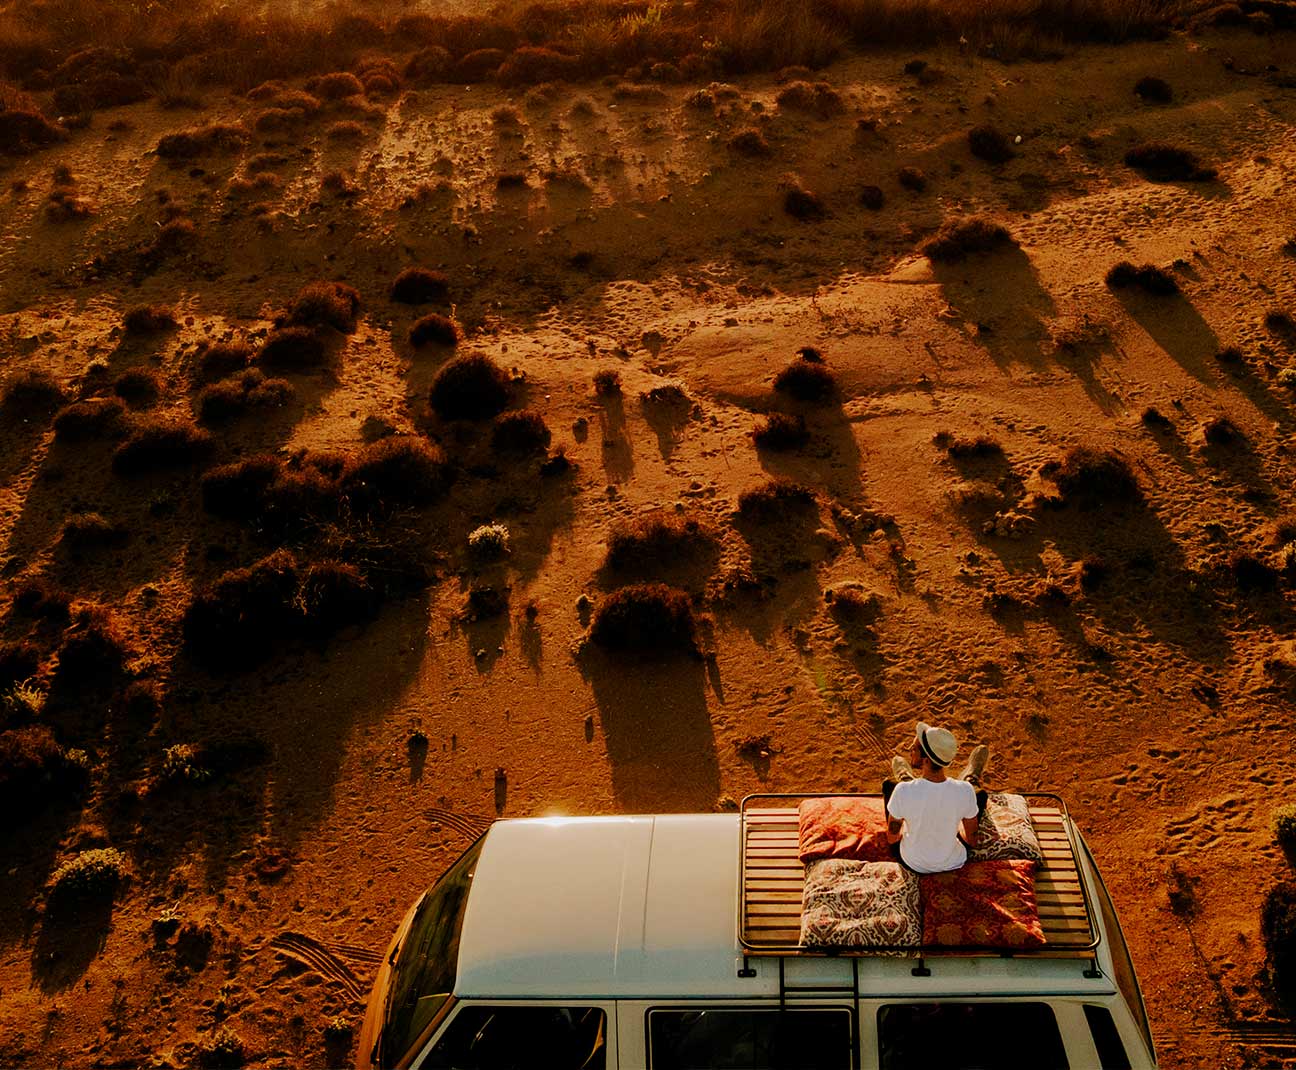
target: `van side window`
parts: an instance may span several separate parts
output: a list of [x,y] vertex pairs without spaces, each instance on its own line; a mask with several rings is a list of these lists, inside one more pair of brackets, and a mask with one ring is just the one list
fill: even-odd
[[1108,1008],[1085,1003],[1084,1011],[1101,1065],[1101,1070],[1131,1070],[1131,1065],[1120,1039],[1118,1030]]
[[972,1070],[992,1065],[997,1070],[1070,1070],[1064,1045],[1052,1008],[1046,1003],[989,1002],[981,1003],[914,1003],[883,1005],[878,1012],[879,1070]]
[[496,1006],[466,1005],[459,1011],[422,1065],[427,1070],[532,1070],[541,1065],[554,1070],[606,1070],[606,1014],[601,1008],[572,1006]]
[[648,1013],[649,1063],[653,1070],[848,1070],[852,1065],[852,1014],[847,1008],[783,1011],[752,1008],[716,1009],[657,1009]]

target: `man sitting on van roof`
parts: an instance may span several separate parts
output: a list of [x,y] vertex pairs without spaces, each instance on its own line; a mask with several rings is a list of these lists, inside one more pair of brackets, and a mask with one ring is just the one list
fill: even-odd
[[981,744],[974,749],[964,770],[957,779],[947,776],[946,769],[958,752],[957,738],[949,731],[919,722],[908,760],[898,755],[892,759],[893,778],[883,783],[883,794],[888,816],[888,839],[903,865],[919,873],[935,873],[958,869],[968,861],[968,848],[976,845],[979,816],[985,805],[986,793],[979,790],[979,779],[988,759],[988,748]]

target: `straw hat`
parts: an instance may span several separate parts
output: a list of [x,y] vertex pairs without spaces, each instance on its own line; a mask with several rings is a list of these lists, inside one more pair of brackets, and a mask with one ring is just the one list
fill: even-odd
[[917,722],[916,738],[922,752],[936,765],[940,767],[948,766],[954,759],[958,750],[958,744],[955,735],[946,729],[933,727],[923,722]]

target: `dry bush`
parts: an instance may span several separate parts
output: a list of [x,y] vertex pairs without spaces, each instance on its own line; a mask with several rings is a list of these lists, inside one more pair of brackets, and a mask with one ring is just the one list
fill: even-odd
[[733,151],[741,155],[751,157],[765,157],[771,155],[771,147],[761,131],[753,127],[749,127],[735,132],[728,140],[727,145]]
[[523,46],[512,53],[498,69],[497,79],[503,86],[518,87],[550,82],[577,81],[583,73],[580,57],[558,52],[546,47]]
[[1250,552],[1238,552],[1231,556],[1229,562],[1229,571],[1237,588],[1244,593],[1269,593],[1277,590],[1279,586],[1279,573],[1272,565]]
[[390,299],[395,302],[415,305],[433,302],[445,302],[448,297],[448,277],[442,272],[420,267],[410,267],[401,271],[393,282],[390,291]]
[[95,439],[120,437],[126,432],[126,408],[118,398],[90,398],[69,404],[58,412],[53,421],[56,439],[63,442],[81,442]]
[[743,492],[738,498],[738,513],[743,520],[756,523],[769,523],[806,515],[817,508],[817,502],[813,491],[803,485],[787,479],[774,479],[759,487]]
[[230,670],[250,667],[265,659],[276,645],[293,634],[295,621],[292,607],[298,586],[298,564],[291,552],[280,550],[246,568],[231,570],[194,595],[183,617],[183,643],[190,655],[210,668]]
[[1228,418],[1224,416],[1216,416],[1202,423],[1203,438],[1207,444],[1214,446],[1231,446],[1245,441],[1245,436],[1239,428]]
[[530,410],[503,413],[496,418],[492,430],[491,444],[494,449],[504,452],[523,454],[543,453],[547,450],[551,439],[551,433],[540,414]]
[[1216,180],[1218,173],[1215,168],[1202,166],[1196,155],[1187,149],[1162,142],[1148,142],[1129,150],[1124,159],[1127,165],[1142,172],[1149,180],[1159,182],[1183,181],[1202,182]]
[[1139,418],[1148,429],[1155,431],[1168,431],[1174,426],[1174,422],[1154,405],[1148,405]]
[[320,338],[312,329],[300,326],[289,326],[272,331],[265,339],[256,358],[259,363],[269,368],[281,368],[287,370],[307,370],[319,367],[326,361],[327,350]]
[[210,435],[189,423],[155,418],[136,426],[114,453],[112,461],[113,472],[123,475],[135,475],[191,465],[203,461],[213,449],[213,442]]
[[410,344],[417,349],[430,344],[453,347],[457,345],[461,337],[459,325],[452,319],[443,315],[432,313],[420,318],[409,328],[408,337]]
[[[38,674],[43,658],[41,648],[29,641],[22,641],[0,643],[0,692],[8,692],[16,686],[31,680]],[[0,700],[0,711],[9,704]]]
[[245,170],[250,175],[261,174],[283,166],[289,162],[287,157],[279,153],[266,152],[255,155],[245,162]]
[[65,624],[70,619],[71,594],[46,578],[38,577],[22,581],[15,590],[12,604],[15,612],[27,618],[57,625]]
[[258,134],[265,136],[273,135],[297,129],[309,121],[311,114],[300,109],[277,107],[269,107],[258,112],[253,120],[253,130]]
[[497,75],[506,58],[505,52],[497,48],[480,48],[465,54],[453,64],[451,75],[453,82],[468,84],[491,80]]
[[251,410],[262,410],[286,406],[295,395],[295,389],[287,380],[276,378],[267,379],[259,369],[247,369],[235,376],[205,387],[197,396],[196,405],[200,422],[210,425],[226,422],[245,415]]
[[179,325],[172,310],[165,306],[153,305],[151,306],[139,306],[129,309],[123,316],[122,324],[127,334],[150,334],[174,329]]
[[609,568],[621,572],[648,572],[682,562],[688,563],[718,553],[719,543],[716,535],[703,518],[685,513],[656,511],[615,526],[608,537],[606,563]]
[[454,359],[441,368],[433,382],[430,391],[431,407],[443,420],[479,420],[491,418],[503,410],[509,399],[511,392],[508,374],[485,354],[473,354]]
[[1007,137],[991,125],[983,125],[974,128],[968,132],[967,139],[971,153],[978,158],[994,164],[1003,164],[1014,158],[1015,153]]
[[253,359],[253,350],[246,342],[219,342],[210,345],[199,353],[197,360],[197,377],[202,381],[213,381],[246,369]]
[[519,128],[523,122],[523,116],[516,107],[510,104],[497,106],[491,113],[491,119],[494,126],[504,128]]
[[54,801],[72,796],[85,786],[87,769],[84,762],[58,744],[49,727],[43,724],[31,724],[0,733],[0,803],[11,813],[38,808]]
[[1173,91],[1170,85],[1161,78],[1146,75],[1135,84],[1134,93],[1146,102],[1167,104],[1173,101]]
[[1175,279],[1166,271],[1152,264],[1137,266],[1128,261],[1122,261],[1112,267],[1105,277],[1106,284],[1113,289],[1136,287],[1154,296],[1172,296],[1179,293],[1180,289]]
[[340,475],[339,487],[353,510],[362,514],[389,511],[398,507],[418,507],[427,505],[438,499],[448,486],[448,475],[442,455],[422,437],[392,436],[368,444],[349,459]]
[[872,211],[877,211],[883,208],[885,201],[884,191],[876,185],[865,185],[859,191],[859,201],[862,206]]
[[86,512],[73,514],[66,518],[61,528],[60,541],[75,553],[81,553],[119,544],[126,538],[126,531],[107,520],[100,513]]
[[777,95],[776,102],[780,109],[806,112],[826,120],[845,112],[845,104],[839,92],[826,82],[817,82],[795,81],[785,86]]
[[2,395],[2,404],[6,412],[25,417],[40,415],[54,411],[65,399],[63,390],[56,380],[45,372],[34,369],[28,369],[10,376],[5,382]]
[[836,378],[821,362],[798,358],[777,374],[774,381],[774,389],[799,401],[814,403],[823,403],[833,398],[837,390]]
[[800,448],[808,442],[810,437],[803,418],[782,413],[771,413],[766,417],[765,421],[752,432],[752,437],[757,449],[775,452],[787,451]]
[[897,180],[901,187],[915,193],[920,193],[926,190],[928,182],[926,175],[922,170],[914,166],[903,166],[897,173]]
[[1051,462],[1043,467],[1042,472],[1053,480],[1064,503],[1090,507],[1106,505],[1139,504],[1143,502],[1143,493],[1127,459],[1120,453],[1081,446],[1071,449],[1061,462]]
[[985,435],[979,435],[970,437],[956,436],[944,432],[937,435],[934,440],[938,446],[944,449],[951,458],[963,460],[1001,458],[1004,453],[1002,446],[997,440]]
[[1001,224],[984,217],[973,217],[965,219],[946,221],[937,233],[921,245],[920,252],[934,263],[951,263],[960,261],[971,255],[1017,248],[1017,242]]
[[207,155],[230,154],[240,151],[249,141],[247,129],[237,125],[215,123],[176,132],[162,137],[155,150],[159,158],[176,161],[186,161]]
[[75,689],[121,675],[130,654],[122,625],[115,615],[105,607],[93,603],[81,605],[74,610],[71,622],[59,647],[56,679],[59,684]]
[[378,594],[359,568],[354,564],[333,560],[311,562],[301,571],[293,606],[298,613],[300,633],[309,638],[325,638],[351,626],[369,621],[375,614],[379,604]]
[[603,369],[593,375],[593,384],[596,394],[602,397],[616,397],[621,395],[622,390],[620,377],[618,371],[611,369]]
[[504,172],[497,175],[495,184],[498,191],[519,191],[528,187],[526,172]]
[[783,207],[786,213],[799,220],[806,221],[820,221],[828,216],[827,208],[820,197],[804,186],[798,177],[787,173],[780,182]]
[[72,173],[64,166],[55,167],[53,178],[53,187],[47,196],[44,211],[45,219],[52,223],[60,223],[84,220],[95,213],[95,205],[79,194]]
[[1296,881],[1285,880],[1271,888],[1266,895],[1261,912],[1261,930],[1270,972],[1275,990],[1283,1000],[1289,1001],[1296,996]]
[[27,155],[67,139],[67,134],[60,128],[52,124],[35,109],[27,110],[0,109],[0,154],[12,156]]
[[685,592],[660,584],[643,584],[624,587],[610,593],[595,610],[590,632],[590,640],[610,653],[632,653],[647,656],[668,656],[681,653],[692,654],[697,652],[697,628],[690,600]]
[[364,85],[356,75],[346,72],[334,72],[310,79],[305,83],[305,88],[308,93],[322,100],[335,101],[364,94]]
[[326,138],[332,141],[356,141],[361,140],[365,137],[367,132],[361,124],[353,120],[343,120],[331,124],[325,132]]
[[227,189],[228,194],[233,197],[246,198],[257,196],[263,196],[270,193],[280,191],[284,188],[284,180],[278,175],[271,172],[255,172],[248,175],[234,178],[230,180]]
[[135,407],[145,407],[155,402],[161,394],[161,382],[157,373],[149,369],[135,368],[125,372],[113,382],[113,394]]
[[834,620],[845,629],[854,628],[874,622],[881,613],[882,604],[879,596],[874,592],[867,590],[854,580],[827,588],[824,593],[824,599]]
[[82,909],[87,901],[111,901],[127,879],[128,868],[125,856],[119,851],[110,847],[84,850],[58,867],[51,877],[47,908],[58,914]]
[[441,83],[449,80],[454,63],[454,57],[447,49],[438,45],[433,45],[417,52],[408,60],[404,69],[404,76],[407,81],[415,85],[424,86]]
[[307,285],[298,293],[289,305],[284,318],[285,325],[300,327],[331,327],[343,333],[354,333],[357,328],[357,319],[362,305],[359,293],[355,288],[341,282],[316,282]]

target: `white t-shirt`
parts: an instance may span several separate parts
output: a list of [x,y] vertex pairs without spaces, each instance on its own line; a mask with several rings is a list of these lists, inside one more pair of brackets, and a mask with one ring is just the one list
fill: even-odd
[[979,816],[975,788],[967,781],[950,779],[938,782],[918,779],[898,783],[891,795],[887,807],[890,816],[906,822],[899,853],[907,866],[920,873],[938,873],[960,868],[967,860],[967,851],[957,837],[961,820]]

